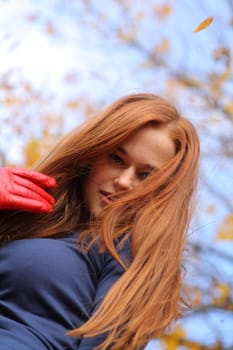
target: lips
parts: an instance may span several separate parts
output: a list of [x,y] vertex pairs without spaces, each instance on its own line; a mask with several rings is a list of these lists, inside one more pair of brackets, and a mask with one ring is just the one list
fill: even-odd
[[113,194],[109,192],[101,190],[100,192],[100,196],[101,200],[105,205],[109,205],[109,204],[113,203],[113,199],[111,197]]

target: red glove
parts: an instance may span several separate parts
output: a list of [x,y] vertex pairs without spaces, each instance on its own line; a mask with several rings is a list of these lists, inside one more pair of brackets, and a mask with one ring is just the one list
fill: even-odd
[[0,209],[24,210],[30,212],[36,212],[40,213],[47,212],[53,212],[53,207],[55,202],[53,197],[46,192],[43,188],[51,188],[56,186],[56,181],[52,178],[48,176],[38,172],[33,171],[14,168],[0,168]]

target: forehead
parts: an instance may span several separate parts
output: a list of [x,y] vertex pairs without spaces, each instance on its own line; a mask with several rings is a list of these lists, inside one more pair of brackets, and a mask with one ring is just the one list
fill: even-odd
[[153,126],[147,126],[142,128],[136,132],[124,143],[120,146],[118,150],[123,153],[132,161],[140,165],[149,166],[152,168],[158,168],[160,167],[169,160],[175,155],[175,147],[173,142],[170,137],[166,128],[157,127]]

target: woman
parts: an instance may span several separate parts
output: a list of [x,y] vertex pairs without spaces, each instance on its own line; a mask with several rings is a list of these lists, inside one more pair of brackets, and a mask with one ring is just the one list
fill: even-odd
[[56,205],[53,212],[42,214],[6,210],[1,212],[1,236],[4,241],[0,253],[0,301],[0,343],[12,350],[73,349],[122,349],[133,350],[141,348],[151,339],[159,337],[170,324],[182,315],[183,309],[187,305],[182,293],[182,258],[191,211],[191,200],[196,186],[199,156],[199,142],[195,129],[189,121],[181,116],[174,107],[163,98],[150,94],[136,94],[121,98],[111,105],[97,117],[73,131],[58,144],[36,169],[56,180],[57,186],[47,191],[55,198]]

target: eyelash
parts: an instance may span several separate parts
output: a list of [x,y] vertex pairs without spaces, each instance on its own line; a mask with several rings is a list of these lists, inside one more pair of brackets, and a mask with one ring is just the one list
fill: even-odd
[[[109,155],[110,160],[115,164],[119,166],[124,166],[125,164],[124,160],[118,155],[113,153]],[[150,175],[151,172],[143,171],[145,172],[138,172],[138,174],[137,175],[140,180],[142,180],[146,178]]]
[[125,164],[122,158],[116,154],[110,154],[110,156],[109,156],[111,160],[112,161],[114,161],[112,162],[119,165],[123,165]]
[[141,172],[143,173],[138,173],[138,177],[141,179],[143,179],[147,178],[150,174],[150,172]]

